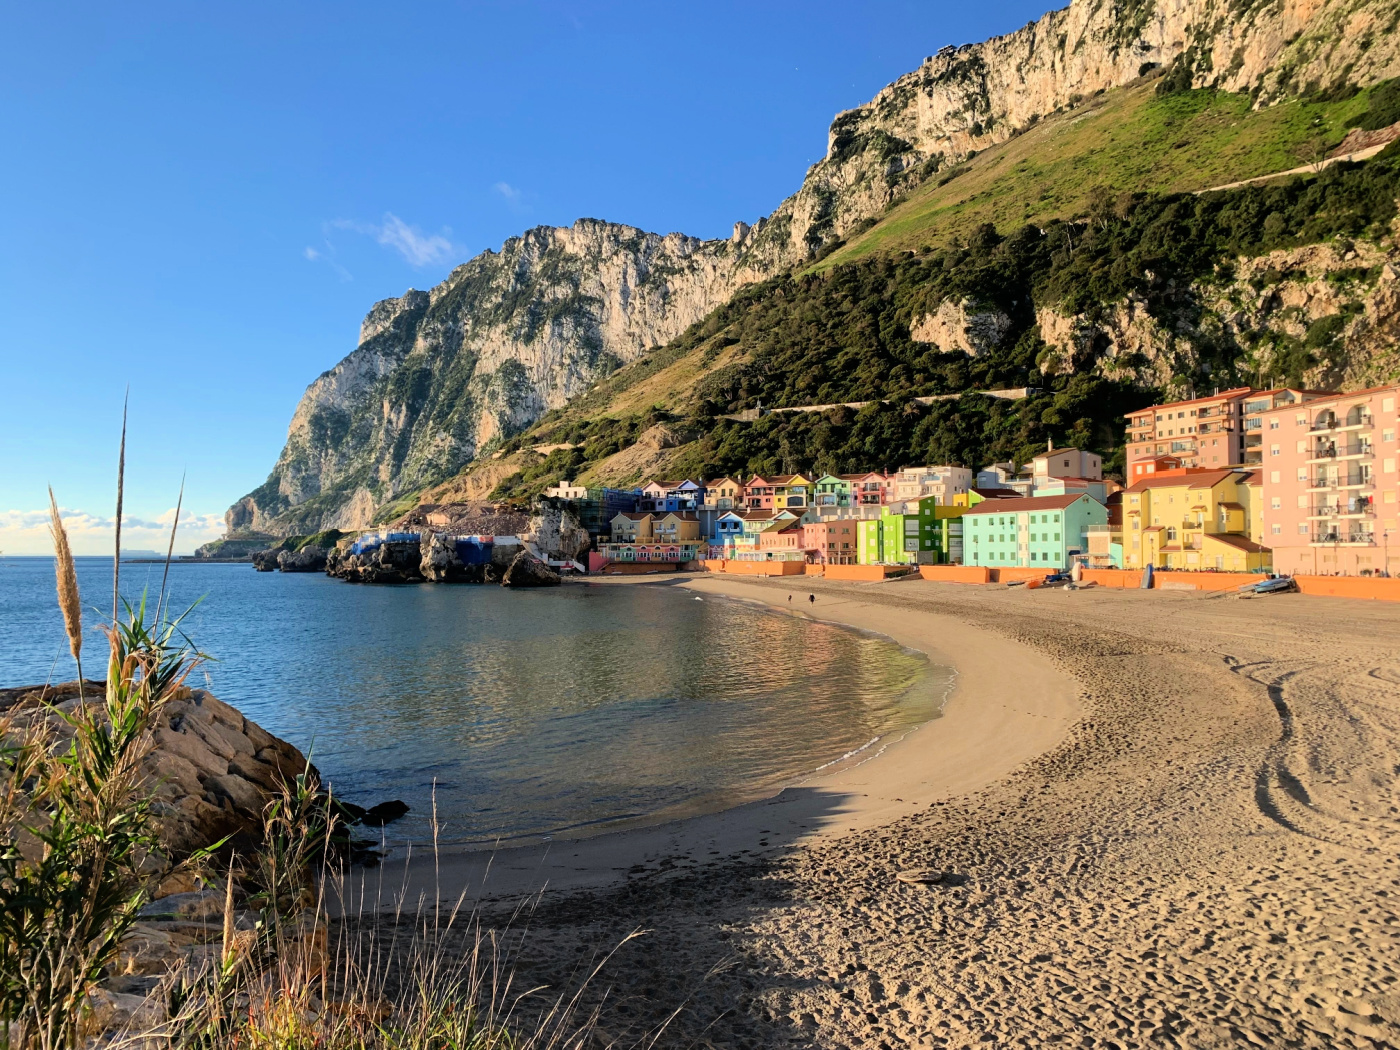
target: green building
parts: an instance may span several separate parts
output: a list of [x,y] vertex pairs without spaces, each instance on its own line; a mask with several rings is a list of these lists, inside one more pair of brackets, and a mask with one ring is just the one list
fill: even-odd
[[960,560],[962,553],[962,517],[966,510],[963,506],[940,506],[934,496],[882,506],[880,519],[858,521],[857,560],[859,564],[886,564],[903,565],[948,563]]

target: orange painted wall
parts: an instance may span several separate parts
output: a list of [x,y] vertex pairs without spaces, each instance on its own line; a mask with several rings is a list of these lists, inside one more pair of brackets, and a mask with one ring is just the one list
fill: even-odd
[[[676,572],[680,566],[676,563],[645,563],[611,562],[598,571],[598,575],[628,575],[645,574],[661,572]],[[689,565],[694,563],[685,563]]]
[[1388,601],[1400,601],[1400,578],[1300,576],[1294,577],[1302,593],[1306,594]]
[[990,569],[982,566],[934,565],[932,566],[919,566],[920,575],[924,580],[974,584],[984,584],[990,581]]
[[1142,572],[1135,570],[1105,569],[1094,569],[1092,570],[1083,570],[1081,576],[1082,582],[1093,583],[1098,586],[1110,588],[1140,588]]
[[804,562],[796,561],[749,561],[727,560],[707,560],[701,563],[705,571],[738,575],[775,576],[804,575],[806,566]]
[[1267,578],[1265,574],[1253,573],[1170,572],[1165,571],[1154,571],[1154,588],[1168,589],[1164,585],[1179,586],[1188,585],[1197,590],[1206,591],[1228,591],[1235,590],[1244,585],[1258,582]]
[[856,581],[879,581],[885,579],[887,575],[899,575],[900,573],[889,571],[890,567],[879,565],[833,565],[825,566],[824,576],[829,579]]

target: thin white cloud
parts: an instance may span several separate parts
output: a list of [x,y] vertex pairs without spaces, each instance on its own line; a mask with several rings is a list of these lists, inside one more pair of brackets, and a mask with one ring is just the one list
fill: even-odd
[[[49,514],[47,510],[0,510],[0,551],[12,555],[44,555],[53,553],[52,541],[48,530]],[[114,538],[114,517],[71,508],[59,508],[74,552],[78,555],[111,555]],[[169,530],[175,511],[173,507],[152,518],[123,515],[123,548],[165,551],[169,541]],[[176,540],[176,552],[188,552],[200,545],[223,536],[225,527],[222,515],[193,513],[187,508],[182,510]]]
[[313,247],[307,246],[304,250],[304,257],[309,261],[314,262],[321,258],[321,253]]
[[524,190],[505,181],[498,181],[492,187],[493,191],[502,197],[512,211],[520,213],[529,211],[529,195]]
[[329,225],[338,229],[344,229],[371,236],[381,245],[395,249],[411,266],[420,267],[445,262],[460,254],[460,249],[452,242],[450,229],[445,227],[440,233],[431,234],[407,223],[391,212],[386,212],[382,223],[363,223],[350,220],[337,220]]

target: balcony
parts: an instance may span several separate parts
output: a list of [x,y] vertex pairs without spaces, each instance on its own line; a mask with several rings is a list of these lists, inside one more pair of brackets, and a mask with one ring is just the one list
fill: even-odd
[[1368,496],[1341,504],[1326,504],[1309,507],[1308,519],[1314,521],[1326,521],[1344,519],[1360,519],[1374,517],[1374,508],[1372,500]]
[[1335,531],[1314,533],[1310,542],[1314,546],[1344,545],[1353,546],[1374,546],[1375,542],[1373,533],[1358,530],[1352,531],[1335,530]]
[[1315,476],[1308,481],[1309,492],[1358,489],[1368,489],[1374,487],[1373,479],[1369,471],[1363,472],[1352,472],[1334,477],[1323,475]]
[[1332,413],[1316,420],[1309,429],[1314,432],[1323,431],[1348,431],[1373,426],[1372,416],[1367,412],[1361,411],[1348,412],[1346,417],[1338,417]]
[[1330,462],[1335,461],[1368,459],[1373,457],[1373,448],[1369,442],[1361,442],[1349,444],[1330,443],[1322,443],[1309,454],[1308,463]]

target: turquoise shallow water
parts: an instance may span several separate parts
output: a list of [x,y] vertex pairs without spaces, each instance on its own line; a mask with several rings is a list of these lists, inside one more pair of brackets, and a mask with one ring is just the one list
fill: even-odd
[[[355,586],[314,574],[258,574],[244,563],[172,566],[171,585],[177,609],[204,598],[185,623],[191,638],[215,659],[199,671],[209,689],[270,730],[308,751],[340,795],[366,803],[401,797],[413,812],[390,829],[394,839],[426,837],[434,791],[444,840],[480,840],[602,826],[665,812],[719,808],[817,768],[878,738],[887,738],[937,715],[952,673],[887,640],[732,601],[707,599],[670,585],[576,585],[524,593],[472,586]],[[0,558],[0,686],[71,678],[74,674],[54,599],[51,559]],[[111,560],[78,559],[84,606],[109,605]],[[159,587],[160,565],[124,564],[125,592]],[[88,675],[101,666],[103,645],[90,629]]]

